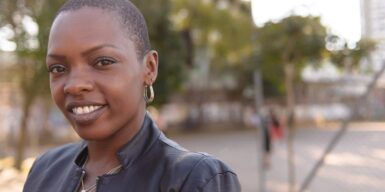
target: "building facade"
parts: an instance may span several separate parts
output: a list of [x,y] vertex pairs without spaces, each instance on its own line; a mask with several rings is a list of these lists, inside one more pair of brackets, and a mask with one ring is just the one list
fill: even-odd
[[378,44],[377,45],[377,49],[371,56],[368,60],[365,65],[376,71],[379,70],[385,58],[385,4],[383,0],[361,0],[361,25],[362,37],[371,39],[375,40]]

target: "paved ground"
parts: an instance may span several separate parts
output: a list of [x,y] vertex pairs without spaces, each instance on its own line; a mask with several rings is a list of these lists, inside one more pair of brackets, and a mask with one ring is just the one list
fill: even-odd
[[[367,123],[362,123],[353,125],[339,143],[331,155],[327,158],[326,163],[320,170],[318,174],[309,187],[309,191],[322,192],[326,191],[331,192],[349,191],[350,192],[360,192],[364,191],[373,192],[381,192],[385,191],[385,182],[383,182],[385,177],[385,124]],[[247,130],[246,131],[215,133],[197,133],[186,135],[175,135],[171,137],[182,145],[189,149],[196,151],[204,151],[212,154],[220,158],[232,167],[238,174],[244,192],[255,192],[258,188],[258,177],[257,150],[256,148],[258,143],[256,130]],[[335,129],[308,129],[299,129],[296,134],[295,143],[296,183],[302,183],[304,179],[316,161],[335,132]],[[287,182],[287,177],[286,144],[283,142],[274,143],[274,152],[272,158],[272,164],[266,175],[267,179],[267,191],[275,192],[288,191]]]
[[[342,139],[328,159],[310,186],[308,191],[317,192],[385,192],[385,124],[365,123],[354,124],[348,133]],[[175,135],[169,136],[190,150],[199,151],[204,151],[213,154],[227,163],[237,172],[244,192],[253,192],[258,191],[258,181],[257,146],[259,141],[255,130],[246,130],[242,131],[232,131],[204,133],[194,133],[182,135]],[[297,183],[302,183],[305,177],[316,161],[335,132],[335,129],[307,129],[298,129],[295,138],[296,170]],[[266,181],[267,191],[272,192],[287,192],[287,177],[286,144],[283,142],[278,142],[274,144],[274,152],[272,156],[271,166],[266,175]],[[0,172],[0,192],[21,191],[22,185],[26,176],[10,170]]]

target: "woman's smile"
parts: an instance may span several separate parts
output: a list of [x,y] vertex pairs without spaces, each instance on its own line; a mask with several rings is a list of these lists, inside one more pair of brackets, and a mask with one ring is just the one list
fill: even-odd
[[69,115],[73,123],[80,125],[88,125],[93,123],[105,112],[107,108],[107,104],[102,104],[91,102],[72,102],[74,103],[69,103],[67,106],[67,112],[71,115]]
[[96,106],[93,105],[89,106],[85,106],[75,107],[72,109],[72,113],[74,113],[76,115],[82,115],[91,113],[101,108],[103,106]]

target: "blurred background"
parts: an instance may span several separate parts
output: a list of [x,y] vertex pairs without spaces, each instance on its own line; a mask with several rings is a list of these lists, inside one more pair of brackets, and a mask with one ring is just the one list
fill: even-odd
[[[238,174],[244,192],[261,191],[385,191],[385,106],[385,81],[383,56],[385,52],[385,4],[380,0],[213,0],[132,0],[139,8],[147,20],[152,46],[160,53],[159,77],[155,84],[156,100],[148,109],[160,128],[170,137],[189,149],[211,153],[229,164]],[[51,23],[56,12],[65,0],[0,0],[0,191],[21,191],[29,169],[35,158],[50,148],[79,139],[62,115],[51,101],[45,62],[46,46]]]

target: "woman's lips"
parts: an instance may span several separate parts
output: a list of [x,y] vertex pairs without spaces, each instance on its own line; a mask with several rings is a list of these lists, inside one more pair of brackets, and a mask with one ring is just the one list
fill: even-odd
[[87,125],[92,123],[98,119],[102,113],[106,110],[107,106],[108,105],[84,105],[82,106],[74,106],[70,108],[73,108],[69,110],[70,117],[75,124],[83,125]]

